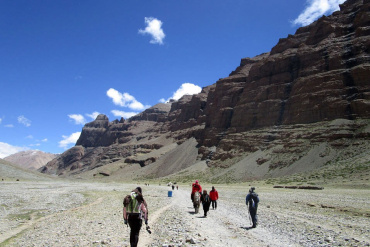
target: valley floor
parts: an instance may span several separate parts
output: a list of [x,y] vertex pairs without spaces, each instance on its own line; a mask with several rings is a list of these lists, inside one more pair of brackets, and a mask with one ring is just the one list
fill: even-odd
[[[149,186],[134,184],[66,182],[58,181],[54,182],[0,182],[0,246],[129,246],[129,228],[122,222],[122,198],[137,186],[141,186],[150,211],[149,224],[153,234],[148,234],[143,226],[140,235],[139,246],[370,246],[370,190],[326,188],[320,191],[279,189],[266,186],[257,186],[256,191],[261,199],[258,211],[259,223],[258,228],[252,229],[245,203],[245,197],[250,185],[215,185],[220,195],[217,210],[210,210],[207,218],[204,219],[202,207],[199,214],[194,214],[190,198],[190,184],[180,184],[178,189],[173,191],[168,186],[155,184]],[[210,190],[212,185],[202,185],[204,189]],[[168,190],[172,191],[172,197],[168,197]]]

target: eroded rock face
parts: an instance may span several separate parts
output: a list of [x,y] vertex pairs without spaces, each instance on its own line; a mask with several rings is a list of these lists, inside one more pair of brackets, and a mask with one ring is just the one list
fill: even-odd
[[[99,115],[96,120],[85,125],[75,147],[65,153],[55,161],[50,162],[43,171],[58,174],[64,169],[71,171],[83,171],[125,157],[128,163],[137,162],[144,166],[160,158],[156,156],[138,159],[134,146],[148,144],[145,153],[149,153],[162,145],[158,140],[170,139],[179,144],[191,138],[197,139],[199,156],[203,159],[211,160],[210,165],[229,166],[233,163],[221,163],[247,153],[251,153],[264,149],[273,149],[275,153],[288,151],[295,154],[285,159],[270,160],[263,157],[256,162],[260,165],[268,164],[270,170],[291,165],[305,155],[303,150],[316,143],[330,142],[331,147],[345,143],[334,138],[358,138],[362,141],[367,138],[367,134],[357,135],[355,127],[346,132],[336,131],[317,130],[316,134],[304,133],[307,129],[298,126],[329,122],[336,119],[355,120],[370,118],[370,53],[370,0],[348,0],[341,6],[341,10],[328,17],[323,17],[310,25],[298,29],[295,34],[279,40],[278,44],[269,52],[252,58],[243,58],[239,67],[228,76],[203,89],[200,94],[184,97],[177,101],[156,105],[129,119],[110,122],[105,115]],[[284,147],[276,149],[275,145]],[[357,127],[366,126],[360,123]]]
[[231,132],[238,132],[271,126],[318,122],[340,118],[353,119],[370,117],[370,83],[366,75],[370,75],[370,57],[369,53],[370,41],[369,35],[370,26],[369,1],[357,1],[353,0],[341,5],[341,10],[328,17],[323,17],[309,26],[298,29],[295,35],[290,35],[286,38],[279,41],[269,54],[264,54],[252,59],[243,59],[239,68],[228,77],[217,82],[215,90],[208,98],[206,111],[212,116],[206,122],[204,145],[209,146],[217,145],[226,131]]

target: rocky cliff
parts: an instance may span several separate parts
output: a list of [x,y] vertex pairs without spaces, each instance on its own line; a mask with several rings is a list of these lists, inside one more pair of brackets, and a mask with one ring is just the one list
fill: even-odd
[[[295,34],[279,40],[278,44],[269,52],[255,57],[242,59],[239,67],[228,76],[203,89],[200,94],[184,97],[177,101],[156,105],[129,119],[110,122],[105,115],[99,115],[96,120],[85,125],[76,146],[43,168],[43,172],[59,174],[79,173],[116,163],[123,169],[129,164],[138,164],[148,170],[147,177],[158,175],[158,170],[169,169],[163,158],[165,154],[185,147],[193,137],[196,141],[196,151],[198,155],[193,157],[193,164],[206,159],[208,167],[239,167],[243,171],[240,179],[276,176],[302,171],[305,166],[308,170],[318,168],[340,153],[340,149],[349,148],[349,152],[357,156],[356,146],[368,146],[370,110],[370,57],[369,53],[370,41],[370,0],[349,0],[340,6],[340,10],[327,17],[323,17],[310,25],[298,29]],[[309,166],[304,158],[312,155],[319,158]],[[179,170],[191,166],[184,159],[178,164]]]

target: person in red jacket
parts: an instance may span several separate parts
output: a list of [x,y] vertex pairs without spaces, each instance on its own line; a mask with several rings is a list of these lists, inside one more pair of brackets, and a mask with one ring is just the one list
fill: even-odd
[[212,189],[209,194],[211,200],[212,208],[213,209],[217,209],[217,201],[219,197],[218,195],[218,191],[216,190],[214,186],[212,186]]
[[191,197],[193,203],[194,201],[194,195],[197,190],[200,194],[202,193],[202,189],[201,185],[200,185],[198,180],[196,180],[195,183],[192,184],[192,188]]

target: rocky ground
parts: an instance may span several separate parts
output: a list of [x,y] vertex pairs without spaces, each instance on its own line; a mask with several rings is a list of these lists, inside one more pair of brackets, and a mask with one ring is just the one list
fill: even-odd
[[[139,246],[370,246],[370,192],[366,189],[350,189],[328,188],[316,191],[310,190],[275,189],[266,185],[257,187],[261,202],[259,208],[259,227],[252,229],[244,199],[250,185],[216,185],[220,195],[217,210],[210,210],[207,218],[203,218],[203,211],[195,215],[190,199],[190,184],[181,184],[178,190],[173,190],[173,197],[168,197],[169,186],[154,184],[147,186],[141,185],[150,210],[149,223],[152,235],[142,229],[140,236]],[[58,181],[26,182],[2,181],[0,185],[0,246],[129,246],[129,229],[122,221],[122,198],[138,184],[63,182]],[[210,189],[211,185],[203,185],[205,189]]]

